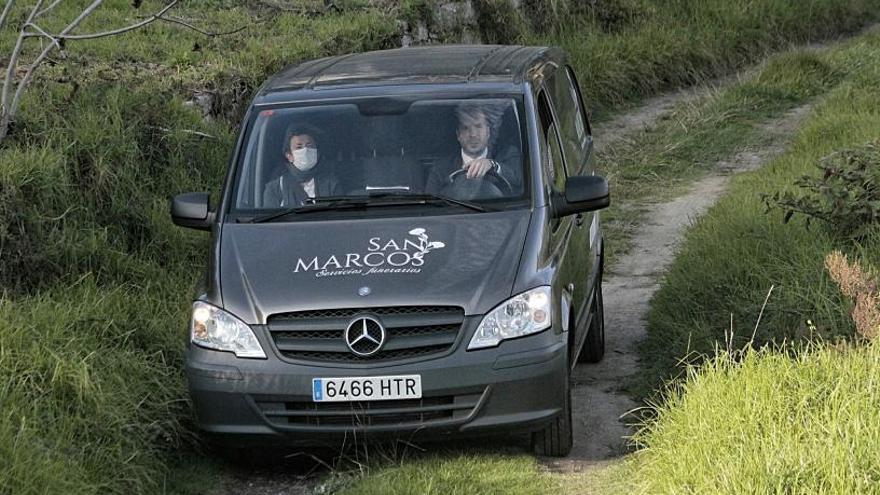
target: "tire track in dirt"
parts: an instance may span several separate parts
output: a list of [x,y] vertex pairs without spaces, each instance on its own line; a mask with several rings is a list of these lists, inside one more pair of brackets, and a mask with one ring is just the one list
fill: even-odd
[[[774,137],[772,144],[762,148],[741,151],[728,160],[718,162],[710,173],[691,185],[687,193],[671,201],[652,205],[632,241],[632,249],[613,266],[607,267],[603,290],[605,310],[606,348],[605,357],[601,363],[577,365],[572,377],[574,448],[566,459],[546,459],[546,464],[552,471],[575,472],[604,465],[628,452],[627,438],[633,431],[627,423],[627,413],[641,406],[620,388],[638,369],[637,345],[646,337],[646,320],[651,297],[659,289],[661,278],[674,258],[677,246],[685,230],[695,218],[706,212],[725,192],[731,175],[757,169],[785,150],[785,146],[812,107],[806,105],[794,109],[779,118],[762,125],[762,131]],[[669,98],[660,98],[644,107],[634,116],[625,116],[620,120],[636,123],[620,126],[617,130],[633,130],[633,125],[646,127],[684,98],[693,96],[698,90],[692,90]],[[610,136],[610,141],[626,137],[619,134]]]

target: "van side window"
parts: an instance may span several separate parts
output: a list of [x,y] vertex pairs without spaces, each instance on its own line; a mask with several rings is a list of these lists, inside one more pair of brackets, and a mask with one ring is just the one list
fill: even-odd
[[542,163],[552,184],[557,191],[563,191],[567,176],[563,154],[560,144],[557,126],[555,121],[548,101],[545,92],[541,91],[538,96],[538,111],[544,138],[545,145],[542,149],[546,150],[547,156],[542,157]]
[[580,173],[589,155],[591,138],[585,117],[575,77],[570,67],[566,66],[559,69],[554,75],[551,82],[552,88],[552,98],[559,122],[559,129],[568,164],[573,173]]

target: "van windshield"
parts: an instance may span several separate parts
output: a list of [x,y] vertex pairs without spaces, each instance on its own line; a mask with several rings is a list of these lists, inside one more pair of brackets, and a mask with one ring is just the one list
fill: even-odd
[[477,211],[519,207],[527,204],[527,174],[523,157],[521,108],[513,98],[485,99],[376,99],[344,103],[269,109],[259,112],[251,125],[243,155],[236,174],[232,213],[246,215],[270,215],[278,211],[305,212],[311,206],[323,204],[322,211],[352,199],[361,207],[390,205],[389,198],[397,199],[396,206],[426,204],[406,201],[409,197],[452,200],[444,203],[453,207],[464,204]]

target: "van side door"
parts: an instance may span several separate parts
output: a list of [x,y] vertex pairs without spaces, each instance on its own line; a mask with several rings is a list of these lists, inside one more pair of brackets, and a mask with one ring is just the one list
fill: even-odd
[[[576,328],[574,317],[576,313],[575,302],[577,297],[581,297],[571,289],[583,291],[582,283],[578,278],[576,259],[578,255],[569,249],[572,245],[570,238],[575,230],[573,215],[560,218],[551,219],[547,228],[549,232],[549,253],[556,267],[553,288],[554,292],[560,294],[563,307],[563,314],[569,313],[568,321],[562,321],[567,330],[574,332]],[[547,91],[545,87],[540,89],[536,97],[537,113],[541,131],[539,138],[540,144],[542,176],[545,192],[548,197],[555,192],[561,191],[568,176],[556,120]],[[570,350],[578,349],[575,345],[581,335],[573,335]]]
[[[563,158],[569,175],[590,175],[594,173],[591,161],[592,149],[592,138],[573,70],[567,64],[559,67],[547,81],[552,108],[557,120],[557,127]],[[574,286],[572,302],[572,310],[576,318],[577,339],[575,349],[580,349],[580,345],[585,337],[589,306],[595,281],[597,280],[599,267],[599,246],[594,241],[598,227],[598,217],[596,212],[575,214],[572,218],[573,222],[572,233],[567,239],[570,244],[567,249],[574,274]]]

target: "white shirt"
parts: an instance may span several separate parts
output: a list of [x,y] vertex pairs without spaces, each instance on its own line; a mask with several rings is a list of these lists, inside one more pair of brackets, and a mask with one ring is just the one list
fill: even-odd
[[[303,189],[309,198],[315,198],[315,181],[314,177],[308,181],[300,183]],[[279,177],[279,186],[281,193],[281,201],[280,206],[282,207],[286,206],[284,197],[284,177],[283,175]]]
[[481,154],[475,157],[472,157],[466,153],[462,148],[461,152],[461,156],[463,165],[468,165],[471,161],[479,159],[487,158],[488,152],[488,148],[484,148]]
[[[485,148],[479,156],[473,157],[469,156],[462,148],[461,155],[463,166],[468,164],[473,161],[479,159],[483,159],[487,158],[488,154],[488,148]],[[492,161],[495,163],[495,171],[499,173],[501,168],[500,163]]]
[[301,183],[304,190],[309,198],[315,198],[315,179],[313,178],[308,181]]

